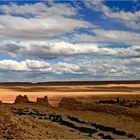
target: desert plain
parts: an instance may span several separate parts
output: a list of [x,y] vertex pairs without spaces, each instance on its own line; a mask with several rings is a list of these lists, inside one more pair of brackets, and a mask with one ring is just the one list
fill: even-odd
[[0,138],[3,139],[70,139],[135,139],[140,138],[140,81],[113,81],[103,82],[100,81],[96,82],[59,82],[39,83],[35,84],[27,83],[4,83],[0,84],[0,99],[2,102],[0,105]]

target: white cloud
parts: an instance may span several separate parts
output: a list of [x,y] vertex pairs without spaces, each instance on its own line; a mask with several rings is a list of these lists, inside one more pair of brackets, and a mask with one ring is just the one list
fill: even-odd
[[140,11],[130,12],[128,10],[128,12],[121,10],[122,11],[117,11],[115,12],[105,5],[102,0],[88,0],[84,2],[87,7],[93,10],[102,12],[106,17],[116,19],[127,26],[132,28],[135,29],[140,29],[140,25],[139,21],[140,17]]
[[101,55],[105,56],[104,55],[108,56],[109,55],[115,55],[117,54],[116,50],[112,49],[113,48],[102,47],[98,44],[88,43],[80,43],[75,44],[67,42],[59,41],[60,42],[52,41],[30,41],[10,42],[6,42],[6,41],[0,43],[0,53],[3,54],[8,54],[14,57],[18,57],[20,56],[25,57],[36,58],[49,59],[58,58],[62,58],[71,56],[84,55],[94,55],[96,56]]
[[53,36],[63,34],[69,32],[71,32],[78,28],[88,28],[93,27],[91,24],[85,21],[68,18],[61,16],[53,16],[45,18],[32,18],[28,19],[21,17],[10,16],[4,15],[0,15],[0,35],[3,36],[11,38],[32,39],[30,40],[42,39],[40,40],[46,39],[51,36]]
[[74,37],[75,35],[75,40],[83,42],[100,42],[98,41],[102,42],[103,41],[114,42],[118,43],[135,44],[139,45],[140,43],[140,33],[126,31],[112,30],[95,29],[94,29],[93,31],[95,34],[95,36],[86,34],[75,34]]
[[[82,60],[78,61],[77,60],[69,62],[50,62],[35,60],[26,60],[18,62],[19,61],[11,60],[0,60],[0,69],[1,73],[0,76],[1,76],[0,80],[1,80],[3,76],[7,76],[8,74],[9,78],[7,80],[12,81],[10,80],[21,81],[31,81],[31,82],[51,80],[52,79],[55,80],[61,79],[62,80],[85,80],[97,78],[98,80],[100,79],[113,78],[117,79],[118,78],[124,78],[128,79],[133,77],[135,78],[139,78],[139,65],[137,65],[140,61],[140,60],[132,59],[122,59],[124,60],[116,59],[94,59],[90,61],[86,60]],[[2,73],[6,73],[4,72],[8,73],[6,75],[2,75]],[[136,61],[135,65],[134,65],[134,61]],[[133,67],[130,67],[130,65],[133,65]],[[51,77],[51,79],[46,78],[50,77],[49,78]]]
[[113,40],[114,41],[127,42],[131,41],[129,42],[135,42],[135,41],[139,42],[140,34],[138,33],[129,32],[125,31],[111,30],[106,31],[108,30],[95,30],[96,34],[96,36],[102,39],[103,37],[103,39],[112,41]]
[[3,13],[8,15],[13,14],[28,15],[28,14],[36,16],[51,16],[58,15],[69,16],[76,15],[76,9],[65,4],[54,4],[50,6],[47,6],[46,2],[40,2],[33,4],[29,4],[17,5],[17,3],[11,3],[8,5],[0,5],[0,11]]
[[[57,41],[21,41],[17,42],[13,41],[2,41],[0,44],[0,54],[7,54],[13,57],[19,57],[34,58],[47,59],[64,58],[72,56],[76,56],[80,55],[87,56],[96,56],[94,57],[100,56],[109,57],[111,56],[119,58],[128,57],[132,57],[137,58],[135,57],[140,57],[140,46],[138,45],[133,45],[129,47],[125,48],[111,48],[106,44],[86,43],[72,43],[61,41],[55,42]],[[113,39],[120,39],[113,36],[112,40],[108,35],[107,38],[103,36],[103,39],[106,40],[108,39],[113,41]],[[122,34],[122,38],[123,40],[123,36]],[[127,36],[128,38],[130,37],[128,36]]]
[[50,64],[48,62],[36,60],[27,60],[20,62],[21,66],[26,66],[27,69],[24,70],[45,70],[43,69],[47,70],[50,70],[51,68],[50,69]]
[[[97,26],[93,25],[87,21],[81,20],[78,11],[74,8],[65,4],[51,3],[49,6],[42,2],[34,4],[17,5],[15,2],[8,5],[0,5],[0,11],[5,14],[0,15],[0,54],[2,54],[10,56],[12,60],[0,60],[0,80],[4,80],[4,76],[6,72],[5,79],[13,81],[30,81],[34,82],[37,81],[60,80],[92,80],[98,77],[104,79],[104,77],[110,78],[115,77],[126,78],[138,76],[139,78],[140,50],[140,34],[135,32],[112,30],[105,30],[97,28]],[[133,13],[121,11],[114,12],[100,1],[86,1],[85,4],[89,7],[94,7],[94,10],[103,12],[106,17],[115,19],[123,23],[128,26],[135,28],[139,28],[139,24],[137,21],[139,18],[139,10]],[[112,48],[102,42],[126,43],[132,46],[125,48]],[[87,34],[78,34],[79,28],[83,28],[88,29],[95,34],[94,36]],[[69,33],[73,38],[69,38],[68,42],[60,40],[62,33],[64,37],[63,39],[69,37],[64,33]],[[19,62],[12,59],[14,58],[12,57],[26,59]],[[59,58],[57,61],[47,61],[45,60]],[[80,61],[75,59],[80,57]],[[59,36],[56,40],[55,36]],[[65,59],[69,59],[66,63]],[[77,19],[77,14],[80,19]],[[38,59],[36,60],[29,60],[31,59]]]
[[7,38],[23,39],[34,40],[46,40],[48,37],[52,37],[57,35],[61,35],[69,32],[73,32],[75,30],[79,28],[88,28],[86,29],[97,27],[86,21],[79,19],[74,18],[71,16],[76,16],[78,13],[75,8],[72,7],[65,4],[56,4],[49,6],[44,2],[38,2],[40,3],[19,5],[15,3],[11,3],[8,5],[0,5],[0,11],[4,13],[4,15],[0,15],[0,36]]
[[59,63],[53,65],[53,67],[54,73],[59,74],[67,73],[76,74],[77,73],[78,74],[82,74],[82,72],[80,72],[80,66],[72,63],[61,62],[57,62]]
[[77,72],[77,74],[80,69],[80,67],[78,65],[70,63],[62,62],[54,63],[50,63],[45,61],[35,60],[28,60],[30,59],[24,60],[19,62],[14,60],[10,60],[6,59],[8,60],[0,60],[0,71],[16,71],[21,72],[19,71],[24,72],[45,72],[57,74],[61,74],[66,73],[73,74]]
[[0,70],[11,71],[9,70],[16,71],[22,71],[26,69],[27,69],[25,65],[19,65],[21,64],[13,60],[1,60],[0,63]]
[[9,71],[36,71],[36,70],[40,71],[46,69],[44,70],[49,70],[50,66],[50,64],[46,62],[42,61],[34,60],[27,60],[19,62],[14,60],[1,60],[0,63],[0,70]]

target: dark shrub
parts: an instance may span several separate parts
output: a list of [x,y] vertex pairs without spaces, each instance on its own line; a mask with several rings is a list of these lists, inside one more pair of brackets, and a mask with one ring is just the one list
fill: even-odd
[[78,128],[72,123],[65,121],[61,119],[60,122],[61,125],[63,125],[76,129]]
[[42,112],[41,116],[45,116],[48,115],[44,113],[44,115]]
[[118,129],[115,133],[115,134],[123,136],[126,135],[126,132],[122,131],[118,131]]
[[58,115],[50,114],[48,119],[55,122],[60,122],[60,120],[62,120],[60,115]]
[[92,137],[92,133],[89,133],[88,136],[91,137]]
[[30,111],[28,110],[24,110],[24,112],[28,113]]
[[34,115],[34,113],[33,112],[29,112],[28,115]]
[[26,115],[26,113],[22,110],[24,109],[18,109],[15,113],[15,114],[22,115]]
[[133,134],[128,134],[128,136],[127,134],[128,138],[135,138],[137,137]]
[[112,127],[109,127],[110,132],[114,133],[112,134],[116,133],[116,129]]
[[70,132],[76,132],[74,130],[70,130]]
[[44,117],[44,119],[48,119],[48,117]]
[[118,99],[117,97],[117,103],[121,102],[120,101],[119,97]]
[[104,137],[104,134],[103,133],[99,133],[98,136],[103,137]]
[[110,104],[114,104],[116,102],[112,100],[108,100],[109,105]]
[[90,123],[91,125],[95,127],[96,125],[96,123]]
[[104,127],[104,130],[102,131],[113,132],[111,133],[116,133],[116,129],[112,127]]
[[105,101],[99,100],[98,103],[99,104],[105,103]]
[[108,127],[98,124],[94,123],[90,123],[90,125],[94,126],[95,128],[102,131],[111,132],[114,134],[124,136],[126,135],[126,132],[117,130],[116,129],[112,127]]
[[8,136],[4,136],[4,138],[6,138],[8,140],[12,140],[13,138],[13,136],[9,135]]
[[84,121],[82,121],[75,117],[71,116],[68,116],[66,117],[72,121],[78,122],[76,123],[86,124],[86,122]]
[[78,127],[77,129],[81,132],[86,133],[88,133],[92,134],[97,132],[97,130],[89,128],[83,127]]
[[11,107],[12,110],[17,110],[17,108]]
[[106,130],[104,129],[106,128],[102,125],[97,124],[94,126],[97,130],[98,129],[102,131]]
[[105,130],[105,126],[99,124],[93,123],[90,124],[96,128],[96,129],[104,131]]
[[124,105],[126,101],[124,100],[123,99],[120,103],[120,105]]

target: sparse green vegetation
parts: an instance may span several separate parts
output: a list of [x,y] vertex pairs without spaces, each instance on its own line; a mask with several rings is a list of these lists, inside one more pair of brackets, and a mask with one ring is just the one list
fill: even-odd
[[15,112],[15,114],[22,115],[27,115],[27,112],[24,111],[24,109],[17,109]]
[[104,137],[104,134],[103,133],[99,133],[98,136],[103,137]]
[[128,136],[127,134],[128,138],[135,138],[137,137],[133,134],[128,134]]
[[114,134],[122,136],[125,136],[126,134],[127,133],[123,131],[119,131],[117,130]]
[[[73,116],[68,115],[67,117],[68,119],[77,123],[78,123],[94,127],[95,128],[85,127],[83,126],[79,127],[74,124],[73,123],[62,119],[61,115],[55,114],[56,113],[51,114],[41,113],[36,109],[32,109],[32,111],[30,111],[26,109],[14,109],[14,113],[20,115],[28,115],[32,117],[40,120],[44,119],[45,120],[51,120],[49,121],[60,123],[58,124],[63,125],[69,127],[82,133],[84,133],[88,134],[88,136],[92,137],[93,134],[99,131],[110,132],[113,134],[121,136],[127,136],[129,138],[136,138],[134,134],[128,134],[124,131],[116,130],[116,128],[112,127],[105,126],[100,124],[98,124],[94,122],[93,123],[88,121],[88,122],[81,120]],[[109,135],[105,135],[102,133],[100,133],[97,135],[104,139],[114,139]]]
[[125,136],[127,136],[127,133],[123,131],[117,130],[116,129],[116,128],[104,126],[105,125],[98,124],[94,122],[95,123],[86,122],[82,121],[77,118],[72,116],[68,116],[69,119],[71,120],[79,123],[84,122],[84,124],[88,124],[94,127],[98,130],[107,132],[111,132],[116,135]]
[[97,130],[91,128],[81,127],[76,128],[81,132],[86,133],[92,134],[97,132]]
[[3,137],[6,138],[8,140],[12,140],[13,138],[13,136],[12,135],[8,135]]
[[50,113],[49,118],[51,121],[61,123],[59,124],[64,125],[70,127],[79,131],[83,133],[87,133],[92,134],[97,132],[97,130],[91,128],[83,127],[78,127],[72,123],[69,122],[62,119],[60,115],[57,115],[51,114]]
[[41,117],[37,118],[40,119],[44,119]]
[[44,117],[44,119],[48,120],[48,117]]
[[84,121],[82,121],[75,117],[71,116],[68,116],[66,117],[72,121],[78,122],[76,123],[86,124],[86,122]]
[[110,104],[122,106],[129,107],[135,107],[140,105],[140,101],[138,100],[133,101],[135,100],[126,100],[118,98],[115,100],[101,100],[94,102],[97,104]]

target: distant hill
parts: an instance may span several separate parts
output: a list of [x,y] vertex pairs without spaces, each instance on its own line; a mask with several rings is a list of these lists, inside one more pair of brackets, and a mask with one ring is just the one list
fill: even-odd
[[123,81],[66,81],[50,82],[40,82],[36,83],[24,82],[2,82],[1,81],[0,86],[71,86],[86,85],[99,85],[114,84],[140,84],[140,80],[129,80],[131,81],[125,80],[121,80]]

